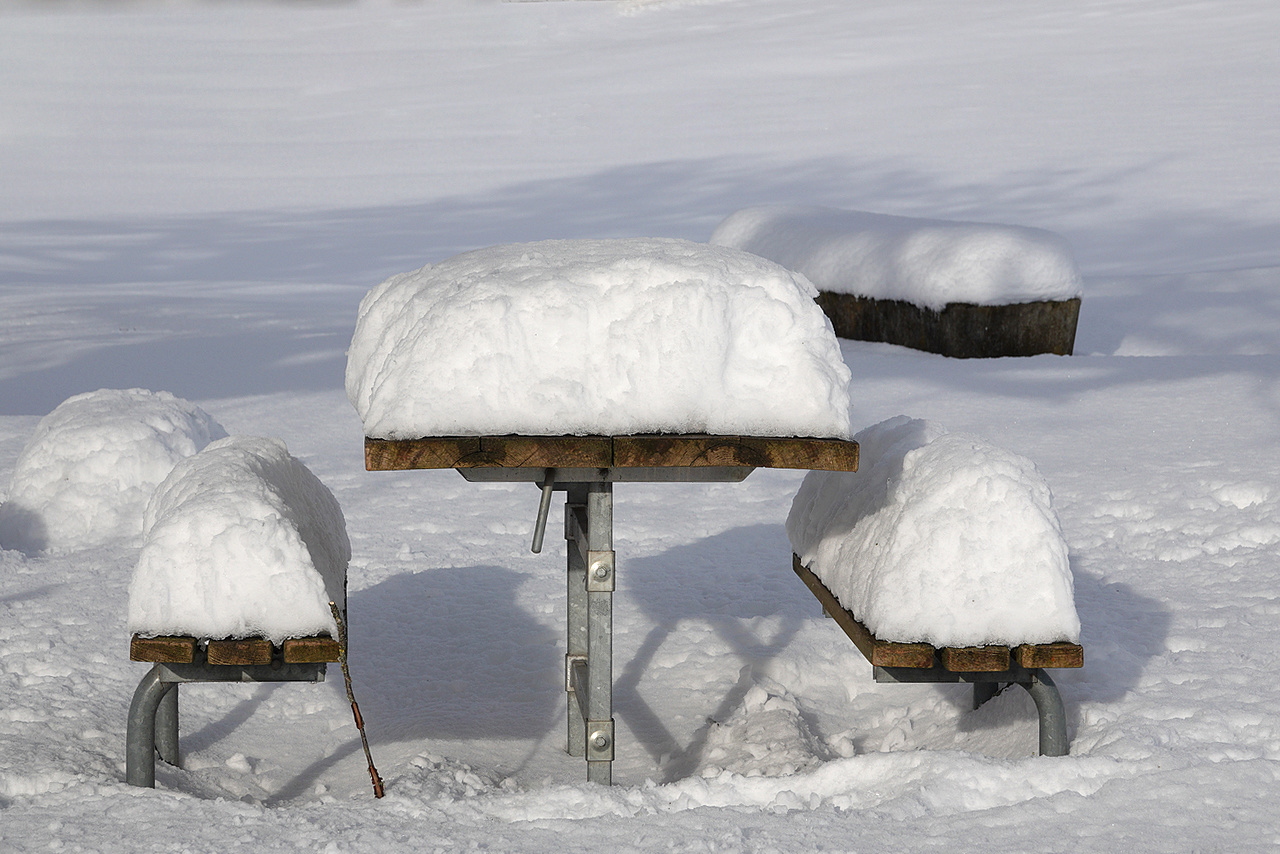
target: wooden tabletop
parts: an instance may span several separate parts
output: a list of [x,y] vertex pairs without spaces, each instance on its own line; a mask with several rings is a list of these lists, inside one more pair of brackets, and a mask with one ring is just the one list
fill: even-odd
[[738,467],[846,471],[858,470],[858,444],[850,440],[813,438],[654,434],[615,436],[496,436],[432,437],[400,440],[365,438],[365,458],[367,471],[493,467],[514,468],[561,468]]

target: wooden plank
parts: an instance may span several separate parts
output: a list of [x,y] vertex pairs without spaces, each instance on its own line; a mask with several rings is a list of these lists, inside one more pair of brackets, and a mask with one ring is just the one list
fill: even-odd
[[193,663],[197,640],[192,637],[164,636],[147,638],[135,634],[130,641],[130,660],[135,661],[167,663]]
[[609,468],[613,462],[612,442],[609,437],[593,436],[516,436],[481,437],[480,455],[465,458],[456,464],[459,468],[467,465],[484,466],[552,468]]
[[758,467],[834,471],[857,471],[859,459],[859,446],[855,441],[832,439],[743,437],[739,442],[759,454],[760,461]]
[[619,436],[613,437],[613,458],[615,467],[688,467],[731,466],[759,467],[765,461],[759,450],[743,443],[740,437],[730,436],[653,434]]
[[828,614],[832,617],[872,665],[884,667],[929,668],[933,667],[935,650],[931,645],[922,643],[898,643],[879,640],[846,609],[842,606],[826,586],[793,554],[793,569],[819,600]]
[[296,638],[286,639],[282,645],[282,658],[285,663],[311,663],[338,662],[340,650],[338,642],[330,637],[324,637]]
[[207,647],[207,659],[210,664],[251,665],[269,664],[272,658],[273,648],[271,642],[264,638],[209,640]]
[[390,440],[370,438],[365,438],[365,455],[366,471],[379,471],[431,469],[446,469],[455,467],[459,461],[480,451],[480,437],[438,437],[408,440]]
[[1041,668],[1078,668],[1083,667],[1084,657],[1082,646],[1072,643],[1062,642],[1058,643],[1033,645],[1020,645],[1014,651],[1015,659],[1019,665],[1026,669]]
[[939,648],[939,659],[943,669],[953,672],[999,672],[1008,670],[1010,665],[1010,649],[1004,646],[979,646],[981,647]]

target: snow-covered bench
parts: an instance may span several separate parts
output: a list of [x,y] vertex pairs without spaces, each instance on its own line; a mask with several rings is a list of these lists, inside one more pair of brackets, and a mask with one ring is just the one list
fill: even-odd
[[345,609],[345,583],[350,547],[341,510],[330,491],[277,440],[235,437],[218,441],[179,463],[154,493],[146,509],[144,542],[130,587],[129,619],[131,659],[154,664],[137,687],[129,712],[126,750],[127,782],[134,786],[154,787],[156,751],[167,762],[178,765],[178,684],[186,682],[320,682],[325,678],[326,663],[343,660],[345,635],[333,614]]
[[807,276],[819,289],[818,301],[841,338],[890,343],[959,358],[1072,354],[1080,306],[1081,278],[1070,249],[1060,236],[1041,229],[1019,226],[923,219],[805,206],[763,206],[736,211],[717,228],[710,242],[751,251]]
[[796,496],[787,525],[794,550],[793,569],[869,661],[877,682],[962,682],[974,684],[974,709],[995,695],[1001,684],[1019,684],[1029,691],[1038,710],[1040,755],[1066,755],[1069,745],[1062,699],[1047,669],[1084,666],[1067,552],[1045,483],[1029,461],[970,436],[948,433],[937,424],[899,417],[865,430],[855,436],[871,466],[856,475],[811,472]]

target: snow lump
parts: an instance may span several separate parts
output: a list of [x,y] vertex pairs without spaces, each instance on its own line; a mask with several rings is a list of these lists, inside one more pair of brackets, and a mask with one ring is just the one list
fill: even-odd
[[1062,237],[1041,229],[1018,226],[912,218],[808,206],[763,206],[740,210],[729,217],[714,231],[710,242],[753,252],[803,274],[823,291],[905,302],[939,312],[949,303],[999,305],[1072,299],[1081,295],[1082,279],[1070,248]]
[[332,493],[278,440],[252,437],[233,437],[210,444],[204,451],[181,462],[157,489],[146,509],[144,542],[129,590],[128,631],[146,636],[185,635],[208,638],[266,637],[277,643],[287,638],[338,634],[328,602],[345,607],[346,569],[352,554],[342,512]]
[[655,432],[848,438],[848,373],[830,324],[815,303],[816,290],[805,278],[749,253],[680,240],[639,239],[565,240],[499,246],[470,252],[387,280],[364,297],[348,357],[346,388],[369,436],[378,438],[502,434],[557,435],[614,435]]
[[1030,461],[971,435],[949,432],[939,424],[899,416],[858,433],[863,468],[855,473],[813,472],[806,476],[794,500],[787,522],[788,536],[798,557],[873,634],[885,641],[929,643],[938,647],[1078,642],[1080,630],[1067,549],[1046,483]]
[[32,553],[47,549],[85,548],[119,540],[136,539],[142,533],[144,508],[156,485],[166,477],[178,461],[199,451],[212,440],[226,436],[222,427],[199,407],[165,392],[105,389],[70,397],[41,420],[17,460],[6,502],[0,506],[0,546]]

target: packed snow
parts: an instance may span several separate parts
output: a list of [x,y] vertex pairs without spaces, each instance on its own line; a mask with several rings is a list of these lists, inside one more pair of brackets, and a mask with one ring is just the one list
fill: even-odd
[[155,491],[146,509],[144,540],[129,588],[128,631],[146,636],[192,636],[211,639],[265,637],[277,644],[288,638],[338,634],[329,603],[345,608],[346,571],[352,553],[342,512],[331,492],[277,439],[237,436],[215,441],[198,454],[181,461]]
[[794,552],[857,619],[881,640],[950,647],[1079,641],[1080,632],[1068,552],[1047,484],[1029,459],[996,447],[979,437],[951,432],[936,422],[899,417],[868,427],[856,435],[865,464],[858,473],[810,472],[802,483],[786,522]]
[[[387,797],[375,801],[342,678],[315,685],[184,685],[181,770],[158,762],[156,791],[124,785],[125,714],[146,665],[128,661],[128,585],[140,548],[126,536],[100,546],[30,553],[0,549],[0,851],[434,852],[438,851],[915,852],[1266,851],[1280,845],[1280,690],[1271,674],[1280,647],[1280,117],[1279,6],[1268,0],[1188,4],[1135,0],[1066,4],[753,0],[638,2],[215,3],[0,3],[0,494],[40,420],[70,396],[100,388],[162,388],[198,404],[234,435],[279,436],[340,501],[354,552],[348,573],[351,673]],[[966,685],[876,685],[869,665],[793,574],[784,521],[804,474],[760,469],[740,484],[618,484],[615,498],[616,786],[587,785],[581,760],[565,755],[564,553],[527,551],[539,493],[528,485],[473,485],[451,472],[364,472],[362,424],[344,394],[343,371],[361,297],[390,275],[485,246],[550,239],[670,237],[702,242],[733,211],[775,203],[1044,228],[1070,241],[1085,283],[1074,356],[961,361],[866,341],[839,343],[852,374],[850,420],[858,430],[905,412],[1032,459],[1051,489],[1069,554],[1086,667],[1052,672],[1067,708],[1070,756],[1036,757],[1035,711],[1025,691],[1006,691],[975,712]]]
[[635,239],[549,241],[482,248],[387,280],[364,297],[349,352],[345,386],[369,436],[380,438],[471,435],[620,435],[642,433],[695,433],[848,438],[848,373],[829,322],[815,303],[816,292],[808,281],[749,253],[681,240]]
[[143,530],[143,512],[153,491],[178,462],[225,435],[223,428],[198,406],[169,394],[141,389],[103,389],[69,397],[39,422],[16,461],[6,500],[0,504],[0,546],[31,553],[47,549],[82,549],[119,540],[136,540]]
[[1072,299],[1081,295],[1082,280],[1071,249],[1062,237],[1043,229],[1006,225],[947,221],[805,206],[762,206],[736,211],[715,229],[710,242],[752,252],[806,275],[820,290],[904,302],[939,311],[950,303],[1000,305]]

